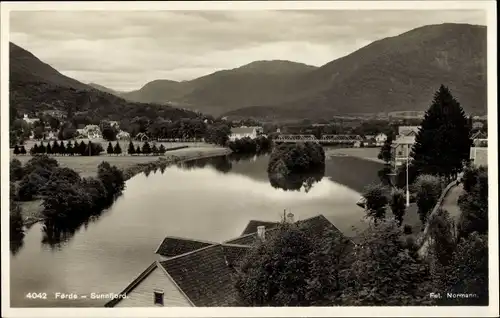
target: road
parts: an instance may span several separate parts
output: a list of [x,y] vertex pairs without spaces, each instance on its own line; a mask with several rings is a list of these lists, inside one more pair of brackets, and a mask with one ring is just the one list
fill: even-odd
[[[450,189],[443,201],[441,207],[448,212],[452,220],[457,224],[460,216],[460,209],[458,205],[458,199],[460,195],[464,193],[463,185],[461,182],[459,185],[454,187]],[[428,237],[423,243],[419,250],[419,254],[422,256],[427,254],[427,250],[429,246],[429,241]]]

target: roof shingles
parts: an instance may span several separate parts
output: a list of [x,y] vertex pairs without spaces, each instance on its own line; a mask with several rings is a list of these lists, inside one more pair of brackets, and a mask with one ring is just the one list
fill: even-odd
[[165,257],[173,257],[206,247],[211,245],[218,244],[216,243],[188,239],[173,237],[166,237],[162,242],[158,248],[155,254],[159,254]]

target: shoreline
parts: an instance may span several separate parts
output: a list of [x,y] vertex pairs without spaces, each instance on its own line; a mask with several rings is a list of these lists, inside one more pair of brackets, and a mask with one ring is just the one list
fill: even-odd
[[[125,180],[128,180],[139,174],[144,172],[148,169],[162,166],[167,167],[174,164],[195,160],[228,155],[232,152],[229,148],[215,147],[209,147],[199,148],[192,147],[170,151],[178,153],[174,154],[166,154],[162,156],[151,156],[149,161],[141,162],[134,164],[131,166],[121,169],[124,174]],[[27,217],[23,215],[23,225],[28,228],[41,221],[46,219],[40,216],[41,209],[34,213],[30,213]],[[39,201],[41,205],[42,200],[38,199],[39,200],[25,201],[20,201],[22,212],[25,208],[25,205],[29,205]],[[99,158],[102,157],[102,161],[106,161],[107,156],[94,156]],[[79,174],[82,175],[81,171]],[[126,156],[121,156],[122,158]]]

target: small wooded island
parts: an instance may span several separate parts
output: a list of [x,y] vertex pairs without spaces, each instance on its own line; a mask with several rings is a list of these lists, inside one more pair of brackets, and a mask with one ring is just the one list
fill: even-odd
[[275,146],[271,153],[267,170],[270,182],[274,187],[278,187],[287,190],[299,190],[304,186],[308,190],[314,182],[319,182],[324,175],[325,167],[325,152],[321,145],[315,143],[305,142],[307,143],[286,144],[282,144]]

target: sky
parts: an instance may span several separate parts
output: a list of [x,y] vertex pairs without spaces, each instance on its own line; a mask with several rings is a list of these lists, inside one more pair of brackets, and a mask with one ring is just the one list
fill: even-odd
[[395,36],[415,28],[430,24],[451,23],[465,23],[486,25],[485,12],[468,10],[454,11],[433,10],[423,11],[355,11],[325,10],[301,11],[42,11],[13,11],[10,15],[10,41],[24,48],[65,75],[86,83],[92,82],[120,91],[130,91],[138,89],[152,80],[165,79],[180,81],[193,79],[219,70],[235,68],[257,60],[288,60],[318,66],[346,55],[374,41],[391,36]]

